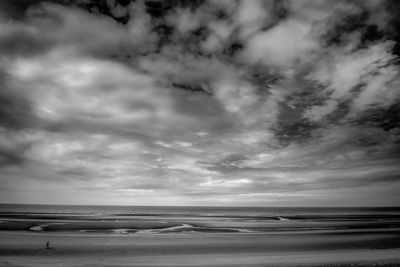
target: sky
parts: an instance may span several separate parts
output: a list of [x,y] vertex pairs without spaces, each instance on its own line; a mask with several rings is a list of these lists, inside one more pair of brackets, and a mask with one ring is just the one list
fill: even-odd
[[324,0],[251,1],[221,0],[196,1],[64,0],[3,0],[0,4],[0,203],[136,205],[277,206],[394,206],[400,204],[400,79],[399,75],[400,29],[400,1],[360,0],[356,1]]

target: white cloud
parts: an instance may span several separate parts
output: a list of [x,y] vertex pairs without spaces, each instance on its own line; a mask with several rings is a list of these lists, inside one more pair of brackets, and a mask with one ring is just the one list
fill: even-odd
[[329,60],[323,59],[313,73],[309,74],[308,78],[326,86],[324,94],[329,97],[323,105],[312,106],[305,111],[305,117],[313,121],[319,121],[336,110],[340,102],[353,99],[352,109],[350,116],[354,116],[358,113],[367,109],[371,106],[376,106],[387,107],[396,100],[399,96],[395,87],[391,82],[398,76],[398,71],[396,67],[391,65],[394,57],[389,51],[393,45],[391,41],[372,45],[365,49],[354,51],[333,50]]
[[237,9],[238,14],[237,15],[237,21],[239,25],[240,34],[243,39],[249,38],[253,34],[254,34],[261,29],[264,25],[268,26],[272,21],[273,15],[269,12],[272,5],[268,5],[272,2],[269,2],[258,0],[251,1],[241,0]]
[[[167,127],[170,123],[174,124],[174,118],[181,117],[173,109],[171,96],[168,95],[168,91],[161,87],[157,86],[151,77],[136,72],[120,64],[105,60],[98,60],[67,53],[62,50],[53,52],[48,55],[35,58],[17,60],[10,71],[16,78],[30,85],[30,88],[26,88],[26,93],[31,94],[39,116],[44,119],[61,120],[78,119],[90,120],[100,125],[106,123],[117,125],[127,123],[139,127],[143,130],[155,130]],[[59,116],[54,116],[45,111],[49,111]]]
[[356,114],[365,110],[371,107],[387,108],[391,105],[396,102],[400,99],[400,94],[398,90],[398,86],[400,85],[400,81],[398,78],[399,72],[398,68],[393,66],[389,66],[378,70],[378,73],[367,77],[362,81],[366,83],[365,87],[353,102],[352,111]]
[[225,109],[229,112],[236,113],[240,113],[257,102],[258,98],[259,97],[255,94],[255,90],[251,84],[245,84],[239,80],[237,80],[234,78],[230,78],[226,79],[223,79],[214,85],[216,97],[224,104]]
[[293,66],[297,63],[306,60],[310,60],[313,50],[319,47],[319,42],[312,35],[312,25],[298,20],[289,19],[280,23],[272,28],[264,32],[260,32],[250,39],[246,44],[245,50],[242,55],[245,61],[252,64],[261,63],[269,66],[287,69]]
[[101,50],[114,49],[125,39],[126,31],[115,22],[112,18],[100,15],[90,14],[77,8],[72,8],[54,4],[47,3],[32,11],[31,19],[31,23],[43,32],[46,32],[47,37],[51,37],[61,45],[72,45],[80,49],[84,49],[95,52],[101,52]]
[[189,32],[194,30],[198,28],[201,24],[201,17],[200,13],[194,13],[188,8],[184,8],[186,9],[180,9],[175,13],[169,14],[167,18],[167,19],[171,24],[175,24],[180,34],[184,36],[188,34]]

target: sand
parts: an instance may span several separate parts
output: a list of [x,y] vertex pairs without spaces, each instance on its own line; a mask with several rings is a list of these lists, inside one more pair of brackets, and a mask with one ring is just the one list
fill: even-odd
[[[249,216],[237,216],[159,215],[161,216],[104,214],[90,216],[86,214],[78,215],[43,213],[1,213],[0,218],[0,266],[185,266],[322,266],[326,267],[361,266],[378,266],[385,267],[400,266],[400,219],[398,214],[375,217],[373,215],[353,216],[348,215],[314,218],[304,215],[299,219],[288,217],[269,218]],[[46,249],[46,244],[49,240],[51,249]]]
[[[387,263],[391,266],[400,266],[400,260],[399,237],[398,232],[381,232],[362,234],[355,232],[336,235],[309,233],[296,234],[240,233],[199,233],[145,234],[123,235],[49,233],[9,232],[0,232],[0,266],[294,266],[298,265],[311,266],[334,264],[380,264]],[[50,241],[51,249],[45,249],[46,241]]]

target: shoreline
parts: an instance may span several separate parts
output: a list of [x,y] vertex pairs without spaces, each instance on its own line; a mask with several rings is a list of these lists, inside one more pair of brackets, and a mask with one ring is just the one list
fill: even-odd
[[0,266],[19,266],[23,267],[58,266],[70,267],[75,266],[87,267],[92,266],[102,266],[106,267],[117,266],[201,266],[246,266],[261,267],[280,266],[284,267],[293,266],[301,267],[306,266],[327,266],[332,267],[341,266],[400,266],[400,249],[389,249],[387,250],[344,250],[332,252],[296,253],[286,253],[286,252],[270,254],[249,253],[245,254],[240,253],[235,255],[229,254],[217,254],[213,253],[197,255],[192,254],[178,255],[173,255],[131,256],[106,256],[99,254],[97,258],[89,257],[75,257],[70,255],[41,257],[24,255],[8,256],[0,256]]
[[[358,267],[363,266],[387,267],[400,266],[400,212],[376,211],[355,211],[351,213],[347,210],[330,211],[322,210],[281,210],[277,212],[267,209],[249,212],[238,209],[220,210],[183,210],[176,208],[166,210],[155,207],[148,209],[125,210],[121,209],[95,210],[89,208],[61,210],[58,206],[42,210],[31,209],[26,212],[0,212],[0,267],[5,266],[25,267],[50,266],[80,267],[99,266],[109,267],[116,266],[247,266],[253,267],[268,266]],[[48,241],[51,249],[45,249]]]
[[[77,266],[83,267],[96,266],[110,267],[115,266],[255,266],[327,266],[331,267],[342,266],[383,266],[400,266],[400,233],[386,234],[344,235],[345,236],[317,234],[310,235],[304,234],[261,234],[257,235],[251,234],[181,234],[121,235],[77,235],[45,233],[20,233],[0,232],[0,266],[64,266],[68,267]],[[380,248],[372,249],[365,244],[380,244],[389,243]],[[45,245],[48,240],[52,249],[45,249]],[[396,246],[390,247],[390,240]]]

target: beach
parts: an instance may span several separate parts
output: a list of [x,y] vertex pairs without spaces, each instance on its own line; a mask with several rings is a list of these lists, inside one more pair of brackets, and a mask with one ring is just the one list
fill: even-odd
[[[257,235],[251,234],[177,234],[128,236],[82,235],[36,234],[9,234],[1,233],[0,250],[0,266],[161,266],[272,266],[281,265],[285,266],[300,265],[305,266],[331,264],[382,264],[387,263],[400,264],[400,248],[373,249],[373,244],[388,245],[389,240],[400,238],[395,234],[372,234],[368,237],[351,234],[329,238],[322,234],[309,235],[305,234],[286,234],[282,235],[266,234]],[[52,249],[45,249],[46,241],[50,241]]]
[[[42,210],[25,212],[8,210],[0,213],[0,266],[388,266],[400,266],[400,220],[397,210],[383,211],[328,210],[324,212],[313,210],[279,211],[265,210],[249,213],[245,210],[217,210],[213,209],[195,210],[142,208],[146,211],[136,209],[123,212],[107,209],[102,212],[90,210],[67,210],[56,211],[50,210]],[[46,248],[47,241],[50,248]]]
[[149,266],[229,266],[400,267],[400,0],[58,0],[0,0],[0,266],[38,267]]

